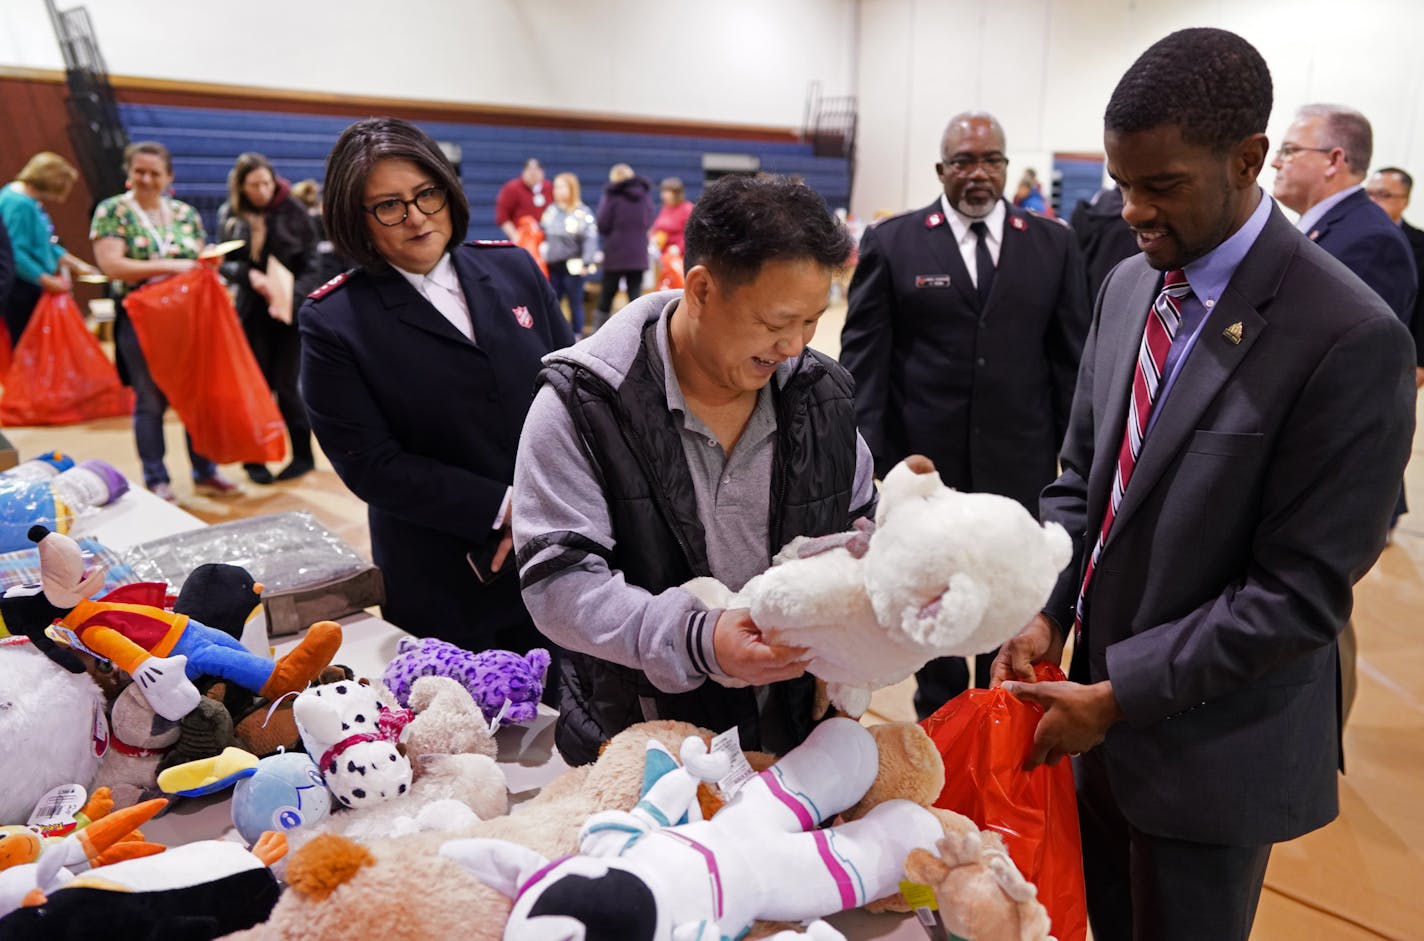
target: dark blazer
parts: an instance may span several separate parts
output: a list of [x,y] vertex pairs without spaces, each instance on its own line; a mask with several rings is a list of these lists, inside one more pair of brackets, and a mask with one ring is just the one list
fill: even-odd
[[[1339,750],[1337,637],[1350,615],[1353,585],[1372,566],[1382,548],[1414,427],[1413,355],[1407,331],[1376,296],[1275,210],[1205,322],[1147,439],[1097,565],[1070,677],[1082,683],[1109,679],[1125,715],[1100,746],[1115,798],[1129,823],[1152,835],[1231,846],[1286,841],[1325,824],[1336,816]],[[1084,562],[1104,515],[1124,428],[1133,372],[1148,311],[1162,278],[1140,256],[1123,262],[1106,281],[1083,357],[1061,476],[1043,492],[1042,516],[1063,524],[1075,540],[1075,563],[1066,569],[1045,611],[1062,625],[1070,625]],[[1225,333],[1239,324],[1239,343]]]
[[486,546],[513,475],[517,443],[544,354],[572,344],[571,332],[548,284],[528,252],[504,242],[454,247],[452,258],[470,309],[476,341],[465,338],[395,270],[357,270],[315,292],[301,310],[302,392],[319,442],[346,486],[368,504],[373,557],[386,578],[385,618],[407,630],[479,649],[532,630],[509,558],[510,574],[483,586],[473,574],[465,553]]
[[[1424,368],[1424,284],[1417,293],[1412,318],[1410,322],[1415,341],[1417,366]],[[1424,282],[1424,231],[1411,225],[1406,221],[1401,221],[1401,230],[1409,242],[1417,273]]]
[[1371,201],[1363,190],[1358,190],[1334,206],[1318,221],[1308,234],[1308,238],[1340,261],[1376,292],[1404,323],[1411,322],[1418,292],[1418,274],[1408,240],[1384,210]]
[[984,310],[939,202],[889,219],[866,230],[851,285],[840,359],[856,380],[857,418],[881,476],[910,453],[929,455],[947,485],[966,491],[998,493],[1014,498],[1036,513],[1039,491],[1057,475],[1056,455],[1067,423],[1089,312],[1083,273],[1073,232],[1064,224],[1009,206],[992,291]]

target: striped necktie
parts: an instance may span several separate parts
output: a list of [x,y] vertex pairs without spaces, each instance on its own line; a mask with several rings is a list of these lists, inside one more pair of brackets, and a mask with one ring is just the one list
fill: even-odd
[[1140,452],[1163,375],[1162,370],[1181,321],[1181,302],[1192,291],[1182,270],[1169,270],[1165,275],[1162,288],[1147,319],[1135,371],[1131,397],[1110,498],[1097,539],[1087,564],[1075,608],[1074,637],[1081,635],[1085,600],[1098,560]]

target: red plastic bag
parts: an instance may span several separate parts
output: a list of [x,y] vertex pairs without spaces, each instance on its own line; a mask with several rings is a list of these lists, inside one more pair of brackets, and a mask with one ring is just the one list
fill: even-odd
[[115,368],[85,324],[72,295],[45,292],[39,301],[5,372],[3,399],[0,403],[0,423],[6,426],[70,424],[97,418],[129,415],[133,408],[133,391],[123,386]]
[[516,225],[516,235],[515,244],[529,252],[546,278],[548,277],[547,265],[542,256],[540,249],[545,240],[545,235],[538,220],[531,216],[526,215],[519,218]]
[[12,359],[13,345],[7,327],[2,323],[0,323],[0,377],[8,374]]
[[657,290],[681,289],[685,288],[684,275],[684,260],[681,252],[676,245],[669,245],[662,253],[660,260],[660,275]]
[[218,463],[262,463],[280,461],[285,453],[285,426],[269,388],[253,356],[228,293],[212,267],[202,263],[186,273],[141,287],[127,296],[124,308],[134,326],[152,377],[177,412],[193,440],[194,450]]
[[[1040,706],[1022,702],[1001,689],[971,689],[953,699],[920,724],[938,746],[945,763],[945,786],[935,805],[969,817],[982,829],[998,832],[1023,876],[1034,884],[1051,920],[1053,933],[1059,941],[1083,941],[1087,933],[1087,918],[1078,814],[1072,768],[1069,760],[1027,771],[1023,769],[1042,711]],[[1040,665],[1035,669],[1039,681],[1065,680],[1063,672],[1052,665]]]

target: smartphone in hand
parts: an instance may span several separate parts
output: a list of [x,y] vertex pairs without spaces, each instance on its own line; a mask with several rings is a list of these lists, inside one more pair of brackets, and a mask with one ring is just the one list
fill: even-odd
[[466,554],[467,561],[475,575],[482,583],[487,584],[514,570],[515,566],[514,554],[512,550],[507,554],[498,570],[492,570],[493,560],[501,541],[500,534],[496,533],[495,536]]

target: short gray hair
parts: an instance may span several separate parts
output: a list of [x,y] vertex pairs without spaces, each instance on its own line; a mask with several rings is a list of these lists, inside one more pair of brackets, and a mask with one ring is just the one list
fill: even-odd
[[1345,106],[1330,104],[1311,104],[1298,109],[1297,117],[1321,117],[1328,147],[1338,147],[1343,151],[1346,162],[1353,172],[1363,175],[1367,172],[1372,155],[1372,129],[1369,121],[1361,112]]

